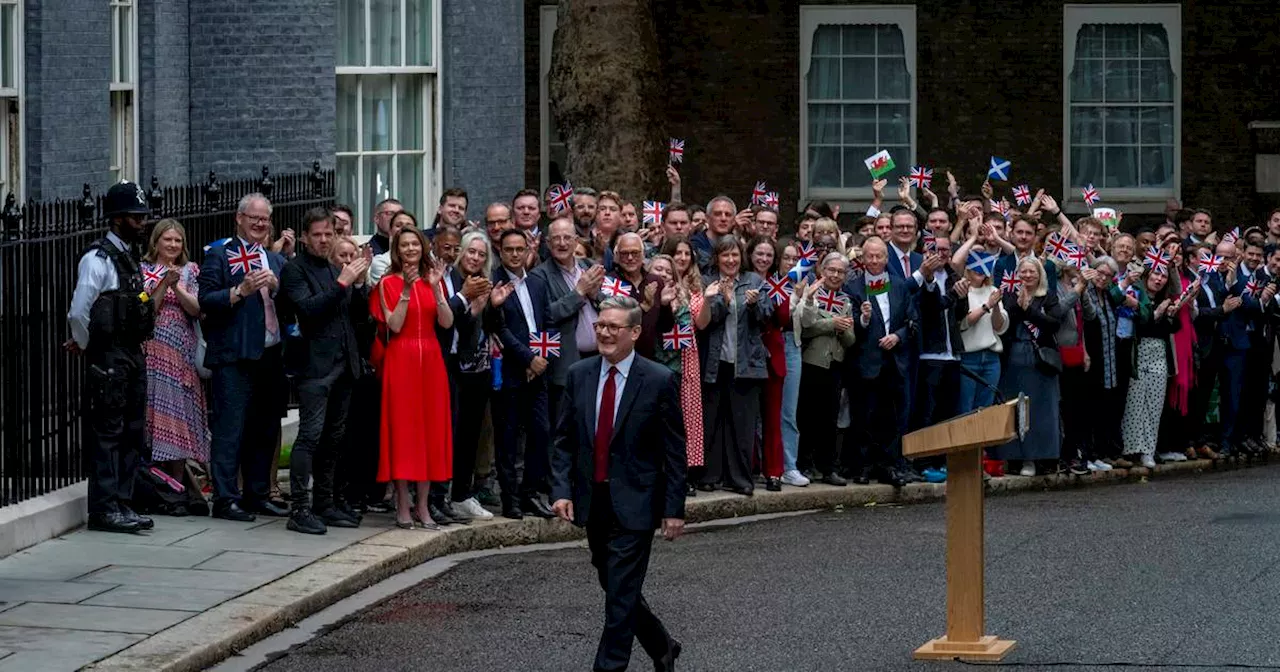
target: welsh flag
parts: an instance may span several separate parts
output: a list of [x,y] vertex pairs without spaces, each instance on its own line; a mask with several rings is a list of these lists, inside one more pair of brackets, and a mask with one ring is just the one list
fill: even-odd
[[877,179],[892,171],[895,167],[894,161],[887,150],[881,150],[864,161],[873,178]]
[[1112,208],[1098,207],[1100,208],[1094,208],[1092,213],[1095,218],[1100,220],[1105,227],[1114,228],[1118,225],[1118,220],[1116,210]]

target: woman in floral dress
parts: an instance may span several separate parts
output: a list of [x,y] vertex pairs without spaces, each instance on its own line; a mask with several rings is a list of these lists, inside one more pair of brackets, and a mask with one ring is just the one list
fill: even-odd
[[146,422],[152,460],[177,479],[182,481],[186,460],[208,462],[210,445],[204,389],[197,373],[195,358],[197,346],[196,325],[200,310],[197,286],[198,266],[187,258],[185,229],[177,220],[166,219],[156,223],[150,238],[149,249],[141,265],[145,290],[151,292],[166,273],[181,273],[181,278],[161,297],[155,297],[156,320],[153,338],[143,345],[147,369],[147,407]]
[[[680,350],[681,399],[685,425],[688,467],[699,472],[704,464],[704,425],[702,409],[701,375],[696,337],[691,346]],[[703,300],[702,284],[693,249],[687,238],[683,236],[673,236],[666,240],[662,249],[662,254],[669,257],[673,266],[675,282],[678,288],[678,302],[685,307],[676,317],[677,325],[693,325],[695,330],[705,328],[710,314],[700,317]],[[700,474],[688,477],[687,494],[694,497],[697,491],[693,484],[697,482]]]

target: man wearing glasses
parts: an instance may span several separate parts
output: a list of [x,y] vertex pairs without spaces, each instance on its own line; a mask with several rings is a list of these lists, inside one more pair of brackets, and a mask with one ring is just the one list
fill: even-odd
[[643,357],[652,358],[659,343],[660,334],[673,328],[674,322],[671,304],[676,295],[676,286],[666,287],[660,277],[644,272],[644,241],[637,233],[626,233],[619,236],[613,252],[614,270],[618,278],[629,285],[630,296],[640,303],[642,312],[641,331],[635,345],[636,351]]

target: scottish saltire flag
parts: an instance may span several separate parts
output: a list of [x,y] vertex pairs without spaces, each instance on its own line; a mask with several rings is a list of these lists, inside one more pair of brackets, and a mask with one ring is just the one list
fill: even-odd
[[990,160],[990,165],[988,173],[988,178],[1003,181],[1007,181],[1009,172],[1011,165],[1010,161],[1001,159],[993,155]]
[[925,189],[930,187],[933,173],[933,169],[920,166],[916,166],[911,168],[909,179],[914,186],[920,189]]
[[774,305],[780,305],[788,300],[792,291],[792,284],[789,277],[776,275],[765,279],[766,283],[768,297],[772,301]]
[[573,191],[572,186],[566,183],[565,185],[552,185],[549,189],[547,195],[548,206],[552,214],[560,214],[568,211],[571,205]]
[[259,253],[255,252],[249,247],[241,245],[234,251],[229,251],[227,256],[230,272],[233,274],[246,274],[256,266],[261,264],[261,257]]
[[212,242],[204,246],[203,249],[204,253],[209,253],[213,249],[217,247],[224,247],[232,241],[233,237],[227,237]]
[[643,203],[642,218],[642,224],[658,225],[662,223],[663,215],[665,211],[666,204],[662,202],[645,200]]
[[1011,271],[1005,270],[1000,282],[1000,288],[1003,293],[1015,293],[1020,290],[1022,283],[1020,279]]
[[1115,209],[1111,208],[1100,207],[1093,209],[1092,213],[1093,217],[1099,220],[1105,227],[1112,228],[1118,226],[1118,215]]
[[813,271],[814,264],[802,258],[797,261],[797,262],[786,275],[787,279],[793,282],[799,282],[805,278],[813,279],[814,275]]
[[674,164],[682,162],[685,145],[684,140],[673,138],[671,138],[669,142],[669,163]]
[[888,292],[890,288],[890,281],[888,272],[883,272],[874,276],[868,275],[864,276],[864,280],[866,289],[866,295],[869,297],[876,296]]
[[765,194],[762,204],[766,207],[776,210],[778,209],[779,201],[778,192],[770,191]]
[[1031,203],[1033,199],[1028,185],[1023,184],[1014,187],[1012,192],[1015,198],[1016,205],[1026,205]]
[[561,353],[561,337],[559,333],[554,331],[546,331],[542,332],[533,332],[530,336],[529,346],[536,355],[545,359],[552,357],[559,357]]
[[865,159],[864,162],[871,174],[873,178],[877,179],[890,172],[896,167],[894,162],[887,150],[882,150]]
[[764,205],[764,199],[767,193],[767,184],[762,180],[757,182],[753,190],[751,203],[754,205]]
[[819,289],[814,296],[814,300],[821,309],[829,313],[835,313],[841,310],[845,305],[847,297],[844,293],[837,291],[832,291],[828,290],[824,287]]
[[601,292],[606,295],[612,297],[625,296],[629,297],[632,287],[630,284],[618,278],[606,276],[603,281],[601,287]]
[[671,331],[663,333],[662,337],[664,350],[681,350],[692,347],[694,343],[694,330],[692,325],[675,325]]
[[1212,254],[1206,250],[1202,250],[1198,259],[1198,270],[1201,272],[1217,272],[1225,260],[1222,256]]
[[995,254],[978,251],[970,251],[967,258],[966,267],[967,269],[988,277],[993,275],[998,256]]
[[1099,195],[1097,190],[1091,183],[1082,189],[1082,196],[1086,205],[1091,207],[1097,203],[1099,199]]

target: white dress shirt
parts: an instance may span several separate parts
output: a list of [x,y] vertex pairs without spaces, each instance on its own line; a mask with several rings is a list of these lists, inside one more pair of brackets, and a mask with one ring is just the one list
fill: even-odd
[[615,381],[614,405],[612,410],[615,430],[616,430],[616,417],[627,381],[629,377],[629,372],[636,357],[634,349],[628,356],[612,366],[605,357],[601,357],[601,364],[595,400],[595,413],[596,423],[593,427],[593,432],[598,426],[601,410],[600,405],[603,392],[611,366],[618,368]]
[[[904,251],[898,248],[896,243],[890,243],[889,248],[896,257],[900,263],[900,269],[905,270],[910,262],[911,250]],[[912,268],[910,274],[905,276],[915,281],[917,286],[924,286],[925,280],[918,268]]]
[[510,281],[515,285],[515,293],[520,303],[525,319],[527,327],[529,333],[532,334],[538,331],[535,320],[535,316],[532,301],[526,284],[527,276],[527,272],[523,275],[517,276],[509,269],[505,269]]
[[[922,360],[959,361],[959,358],[954,353],[950,336],[950,324],[949,317],[944,316],[944,324],[945,352],[937,353],[921,353],[919,357]],[[937,270],[926,287],[926,291],[937,291],[945,299],[947,273],[943,270]]]
[[890,325],[891,318],[890,307],[889,292],[883,292],[875,297],[880,309],[883,321],[885,335],[891,334]]
[[[101,257],[95,249],[81,257],[78,266],[78,278],[67,317],[72,336],[76,343],[82,350],[87,348],[89,343],[89,325],[91,308],[101,293],[118,290],[119,280],[113,263],[109,257]],[[122,251],[128,252],[128,246],[113,232],[109,232],[105,238]]]

